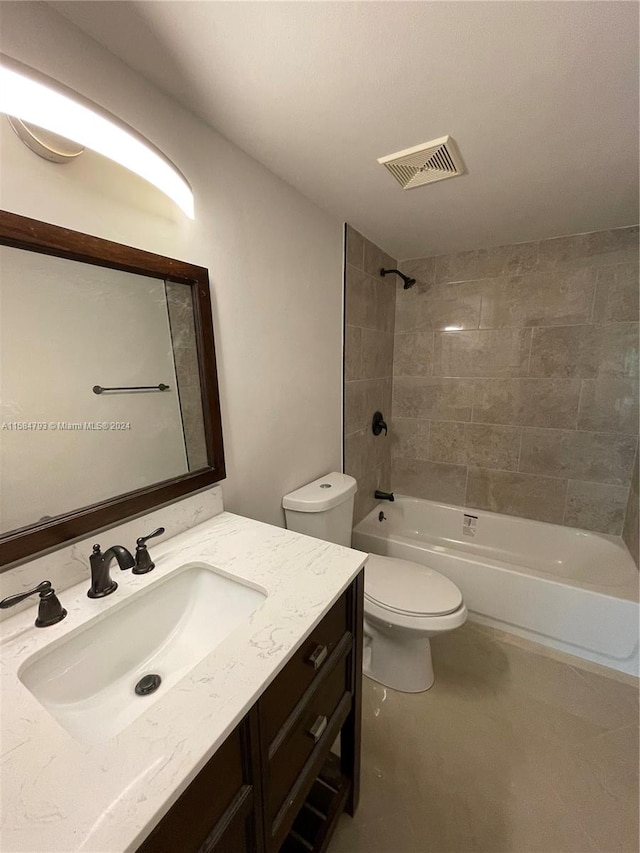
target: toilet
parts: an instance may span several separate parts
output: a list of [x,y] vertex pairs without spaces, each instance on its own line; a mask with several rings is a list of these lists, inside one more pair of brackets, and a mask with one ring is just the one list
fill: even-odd
[[[467,617],[467,610],[458,587],[441,574],[416,562],[370,554],[365,566],[364,615],[365,653],[363,667],[365,675],[385,686],[399,691],[413,693],[426,691],[435,683],[429,638],[464,625]],[[354,497],[357,490],[356,479],[346,474],[330,473],[286,495],[283,499],[287,529],[349,547],[351,543]]]

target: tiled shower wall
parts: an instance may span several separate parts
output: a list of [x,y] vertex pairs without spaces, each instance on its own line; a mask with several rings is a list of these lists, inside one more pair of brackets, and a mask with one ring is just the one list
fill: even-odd
[[344,471],[356,478],[358,483],[354,515],[355,523],[364,517],[375,505],[374,493],[376,488],[389,489],[391,470],[391,436],[373,436],[371,426],[373,414],[377,411],[383,412],[387,423],[391,427],[394,321],[395,315],[395,276],[382,278],[379,273],[381,268],[396,267],[396,262],[352,228],[347,226],[346,243],[345,296],[345,460]]
[[638,435],[638,228],[619,229],[407,261],[400,268],[419,280],[412,290],[396,290],[392,441],[392,488],[401,493],[620,535],[628,505],[627,528],[637,530],[637,498],[630,486]]

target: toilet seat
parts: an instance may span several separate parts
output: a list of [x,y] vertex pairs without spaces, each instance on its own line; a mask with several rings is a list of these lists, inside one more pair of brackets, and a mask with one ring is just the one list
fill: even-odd
[[370,554],[365,567],[365,601],[374,606],[365,609],[376,609],[407,617],[428,618],[441,618],[458,611],[463,604],[461,592],[454,583],[440,573],[414,562],[400,559]]

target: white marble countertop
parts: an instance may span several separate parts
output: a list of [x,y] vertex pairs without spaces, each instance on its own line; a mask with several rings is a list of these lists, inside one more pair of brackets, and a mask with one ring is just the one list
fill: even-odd
[[[2,804],[1,850],[5,853],[91,851],[103,853],[134,851],[230,733],[328,609],[352,581],[366,560],[365,554],[225,512],[150,549],[157,567],[150,574],[138,576],[114,569],[120,587],[112,596],[97,600],[88,599],[89,571],[85,582],[62,592],[60,598],[69,615],[60,624],[43,629],[33,627],[38,603],[1,624],[0,741]],[[247,622],[227,637],[219,646],[123,731],[105,743],[92,746],[74,739],[33,696],[17,677],[20,666],[53,642],[59,642],[81,630],[89,620],[189,562],[199,560],[267,589],[268,597]]]

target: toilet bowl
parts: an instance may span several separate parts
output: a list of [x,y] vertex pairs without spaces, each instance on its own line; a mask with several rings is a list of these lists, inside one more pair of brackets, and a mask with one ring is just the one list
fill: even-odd
[[[452,581],[435,571],[415,562],[369,554],[365,567],[364,614],[365,651],[363,667],[364,674],[385,686],[404,692],[421,692],[429,689],[434,681],[429,637],[460,627],[466,621],[467,613],[460,591]],[[330,473],[283,497],[287,528],[295,531],[350,547],[354,499],[357,486],[355,479],[346,474]]]
[[365,567],[364,626],[366,651],[363,668],[365,675],[386,686],[404,692],[421,692],[429,689],[435,682],[431,655],[430,638],[461,626],[467,619],[467,610],[458,587],[446,577],[415,562],[370,554]]

